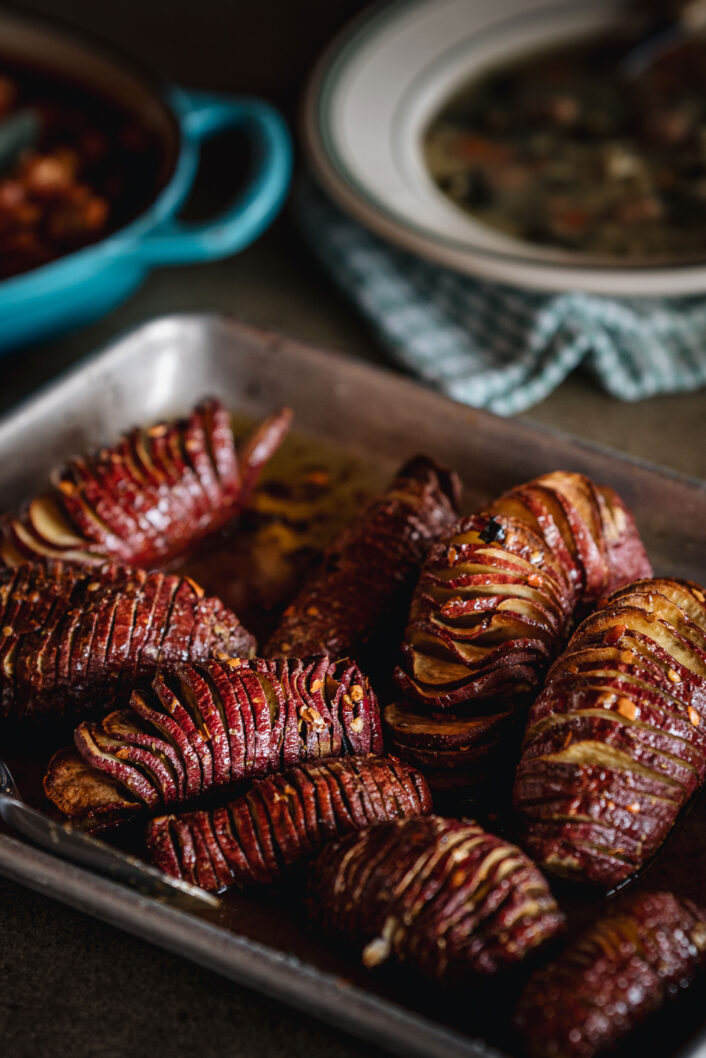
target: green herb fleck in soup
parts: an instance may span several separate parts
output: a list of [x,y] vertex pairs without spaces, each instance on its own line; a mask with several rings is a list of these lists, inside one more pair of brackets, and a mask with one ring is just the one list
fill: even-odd
[[652,259],[706,256],[706,43],[694,43],[663,59],[634,82],[624,80],[616,67],[632,43],[625,35],[597,39],[534,56],[492,72],[468,86],[445,106],[426,132],[424,147],[428,169],[439,188],[458,206],[498,231],[533,243],[607,257]]

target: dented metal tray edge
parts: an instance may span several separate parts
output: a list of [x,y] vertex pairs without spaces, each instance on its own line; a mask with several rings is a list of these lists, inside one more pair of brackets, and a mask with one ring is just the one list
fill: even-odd
[[[238,358],[260,357],[260,382],[252,364],[250,376],[238,379],[237,410],[259,413],[282,402],[288,390],[295,408],[307,371],[315,373],[320,392],[329,385],[332,429],[345,429],[336,404],[349,393],[374,395],[381,407],[394,398],[408,433],[423,448],[438,448],[423,430],[411,431],[422,415],[438,423],[439,432],[464,422],[477,442],[488,432],[506,440],[512,464],[523,441],[535,451],[529,462],[550,458],[576,469],[608,468],[607,478],[659,480],[673,500],[692,503],[694,512],[706,519],[706,483],[550,429],[469,409],[396,375],[221,316],[177,314],[147,323],[79,364],[0,419],[0,508],[16,500],[17,489],[28,487],[77,444],[95,441],[143,418],[185,409],[200,393],[213,390],[213,381],[204,377],[204,387],[196,393],[185,365],[207,351],[233,359],[222,372],[237,376]],[[477,1039],[470,1039],[280,951],[217,927],[197,916],[180,912],[38,850],[18,839],[0,834],[0,874],[122,929],[393,1052],[423,1058],[495,1058],[500,1053]],[[126,416],[120,374],[147,365],[148,353],[158,357],[172,347],[172,379],[163,384],[154,407],[136,409]],[[706,1046],[706,1028],[679,1053],[679,1058],[697,1058]],[[381,453],[394,460],[386,424],[380,423]],[[142,383],[139,377],[123,389],[139,392]],[[37,458],[27,459],[29,440]],[[363,433],[369,425],[361,408]],[[22,454],[17,473],[12,460]],[[48,444],[54,430],[55,444]]]

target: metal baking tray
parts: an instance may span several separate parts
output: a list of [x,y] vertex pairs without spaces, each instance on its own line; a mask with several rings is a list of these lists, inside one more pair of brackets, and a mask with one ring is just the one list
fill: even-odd
[[[128,426],[187,411],[198,396],[217,393],[236,414],[255,418],[282,404],[293,406],[297,431],[325,447],[334,442],[380,482],[411,454],[424,451],[458,470],[468,489],[468,507],[522,480],[555,468],[581,471],[616,488],[633,510],[657,572],[705,580],[706,484],[554,431],[466,408],[398,376],[216,315],[162,317],[117,341],[26,402],[0,422],[0,508],[11,506],[40,484],[58,460],[85,447],[111,439]],[[484,1058],[512,1051],[512,1038],[503,1034],[509,1021],[515,984],[509,979],[443,992],[394,970],[365,974],[351,952],[320,938],[298,902],[270,896],[229,895],[228,913],[202,917],[177,911],[48,855],[5,833],[0,833],[0,873],[398,1054],[432,1058]],[[666,886],[706,902],[706,804],[698,798],[640,884]],[[696,1057],[706,1046],[706,1026],[696,987],[650,1022],[645,1053]],[[589,914],[596,898],[574,890],[567,899]],[[641,1038],[630,1039],[630,1054]]]

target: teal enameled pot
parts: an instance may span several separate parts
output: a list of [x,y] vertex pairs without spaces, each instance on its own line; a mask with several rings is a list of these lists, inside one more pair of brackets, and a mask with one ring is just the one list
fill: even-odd
[[[292,155],[290,138],[283,119],[269,104],[254,98],[186,91],[171,85],[162,85],[148,73],[66,28],[4,9],[0,13],[0,57],[76,82],[87,91],[115,102],[155,134],[163,147],[161,187],[151,204],[136,220],[99,242],[19,276],[0,281],[0,354],[32,340],[62,332],[100,317],[129,296],[153,267],[209,261],[237,253],[258,237],[275,217],[285,198],[291,177]],[[197,172],[201,143],[220,132],[237,128],[250,140],[253,161],[247,185],[223,213],[202,223],[184,223],[176,217],[191,189]]]

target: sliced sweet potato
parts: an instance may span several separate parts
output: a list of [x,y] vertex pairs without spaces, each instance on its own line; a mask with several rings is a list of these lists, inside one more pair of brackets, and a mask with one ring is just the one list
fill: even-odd
[[59,561],[0,569],[0,713],[21,718],[36,715],[110,707],[117,695],[141,680],[149,679],[160,669],[167,670],[187,660],[201,661],[218,654],[252,655],[256,643],[234,615],[217,598],[206,598],[201,588],[190,579],[108,565],[86,570]]
[[203,537],[220,529],[242,510],[265,463],[282,440],[290,425],[291,413],[287,408],[263,421],[237,451],[228,416],[218,401],[208,400],[196,406],[189,418],[173,423],[159,423],[145,431],[130,431],[112,447],[71,461],[52,476],[52,487],[0,522],[0,559],[9,566],[38,557],[96,563],[107,559],[137,566],[152,567],[168,564],[194,546]]
[[521,960],[560,929],[564,920],[541,873],[519,849],[467,822],[430,816],[374,824],[327,847],[316,862],[311,876],[310,903],[312,914],[322,921],[327,932],[342,935],[363,946],[363,963],[371,968],[393,956],[425,974],[438,979],[465,977],[470,973],[490,974]]
[[140,802],[133,797],[125,786],[112,778],[104,771],[94,770],[74,748],[65,748],[52,757],[44,781],[47,794],[59,810],[71,820],[88,821],[92,829],[99,829],[130,817],[133,812],[140,809]]
[[424,457],[418,457],[403,466],[387,491],[368,506],[354,523],[345,529],[326,552],[320,566],[287,610],[265,648],[266,656],[304,656],[321,653],[340,656],[350,652],[368,639],[372,632],[389,613],[414,574],[432,541],[449,529],[456,517],[459,485],[455,476]]
[[590,1058],[612,1047],[650,1014],[664,1004],[678,989],[687,986],[706,959],[706,912],[691,902],[667,892],[641,892],[627,897],[592,925],[547,967],[535,971],[520,998],[514,1019],[531,1058]]
[[[81,723],[73,737],[80,755],[99,773],[103,772],[126,787],[132,800],[142,798],[142,809],[169,806],[199,794],[266,776],[305,761],[336,755],[358,756],[382,751],[379,706],[367,679],[356,666],[346,660],[335,662],[325,656],[308,660],[230,658],[201,665],[179,665],[169,677],[159,675],[152,681],[152,694],[134,692],[128,710],[111,714],[101,723]],[[47,796],[61,808],[63,783],[60,771],[61,757],[44,783]],[[89,820],[92,812],[88,793],[82,800]]]
[[402,762],[378,757],[353,757],[304,763],[284,773],[257,782],[247,794],[215,810],[159,817],[148,824],[147,841],[154,863],[167,873],[208,889],[269,883],[280,877],[287,869],[319,850],[326,841],[383,820],[422,815],[432,808],[428,785],[420,775]]
[[[497,694],[523,701],[529,688],[536,685],[563,644],[573,615],[609,590],[626,581],[652,572],[632,521],[612,490],[598,488],[583,475],[555,472],[510,491],[482,513],[461,521],[450,536],[429,551],[412,604],[403,650],[403,662],[396,675],[404,692],[434,708],[451,708]],[[482,671],[498,662],[499,647],[511,678],[506,682],[478,679]]]
[[641,580],[616,592],[578,627],[565,653],[551,668],[544,689],[531,708],[515,783],[515,805],[524,822],[526,846],[543,866],[567,876],[615,886],[644,864],[660,848],[681,809],[706,778],[706,657],[702,630],[706,625],[706,607],[700,587],[685,581]]

